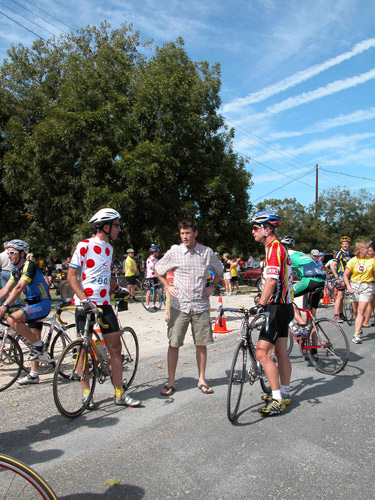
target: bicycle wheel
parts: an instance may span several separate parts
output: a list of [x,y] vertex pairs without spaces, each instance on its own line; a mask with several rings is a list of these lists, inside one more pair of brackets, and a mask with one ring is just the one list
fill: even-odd
[[15,459],[5,455],[0,455],[0,500],[31,500],[33,499],[58,500],[53,491],[43,479],[32,469],[21,462]]
[[21,374],[23,363],[23,356],[22,351],[17,341],[10,335],[8,334],[4,342],[4,333],[0,332],[0,346],[4,345],[0,352],[0,392],[10,387],[17,379]]
[[352,326],[354,323],[354,314],[352,306],[350,299],[350,296],[346,293],[345,292],[344,299],[344,313],[346,321],[349,326]]
[[243,340],[240,340],[236,347],[232,362],[229,380],[227,396],[227,417],[232,422],[236,417],[239,407],[246,375],[246,349]]
[[[142,290],[141,301],[144,308],[149,312],[156,312],[160,310],[162,306],[163,300],[163,287],[159,286],[154,286]],[[146,297],[148,292],[150,292],[149,303],[149,308],[146,307]]]
[[287,351],[288,355],[290,355],[293,349],[294,343],[294,338],[292,333],[289,328],[288,330],[288,342]]
[[60,282],[60,289],[59,287],[61,297],[64,299],[72,299],[74,295],[74,292],[69,283],[67,280]]
[[[92,399],[95,388],[97,375],[97,365],[95,355],[91,347],[85,347],[83,339],[77,339],[68,345],[63,352],[56,366],[53,381],[53,392],[55,404],[59,412],[66,418],[74,418],[82,414],[89,404]],[[89,383],[90,392],[87,398],[83,399],[83,390],[81,382],[85,378]],[[69,375],[66,377],[60,376],[60,372]],[[84,366],[88,369],[84,373]]]
[[[77,332],[75,324],[71,324],[67,326],[55,327],[54,331],[58,333],[53,337],[50,349],[50,356],[56,364],[58,360],[61,356],[63,351],[67,345],[77,338]],[[69,378],[69,374],[62,371],[59,371],[60,375],[66,378]]]
[[342,328],[333,320],[323,318],[313,322],[315,326],[307,338],[307,344],[309,348],[307,351],[310,360],[317,370],[323,373],[332,374],[337,374],[344,368],[348,360],[350,350],[348,341]]
[[130,387],[135,377],[138,365],[139,357],[139,346],[137,337],[135,331],[129,327],[125,327],[120,330],[121,336],[122,349],[121,353],[123,366],[123,384],[125,390]]

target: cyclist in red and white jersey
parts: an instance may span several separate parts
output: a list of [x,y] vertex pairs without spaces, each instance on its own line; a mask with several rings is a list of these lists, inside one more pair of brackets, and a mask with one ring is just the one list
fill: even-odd
[[[289,322],[294,318],[292,283],[292,270],[290,258],[286,249],[279,241],[276,236],[275,231],[280,224],[280,216],[269,212],[262,211],[257,213],[252,219],[253,226],[252,233],[255,240],[265,246],[266,254],[265,266],[263,274],[263,288],[257,304],[249,310],[254,315],[263,312],[269,312],[269,327],[268,332],[264,326],[260,333],[256,351],[256,359],[260,362],[272,389],[272,398],[264,397],[266,404],[260,411],[264,416],[277,415],[282,413],[287,405],[291,403],[290,390],[291,365],[287,351],[288,331]],[[274,350],[278,363],[278,368],[271,356]]]

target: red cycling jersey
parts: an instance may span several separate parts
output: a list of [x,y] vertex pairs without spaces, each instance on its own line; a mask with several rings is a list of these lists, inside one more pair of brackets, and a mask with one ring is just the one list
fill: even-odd
[[292,279],[292,270],[291,261],[287,251],[276,237],[266,248],[266,253],[265,268],[263,274],[263,285],[267,278],[277,279],[277,283],[273,293],[268,302],[270,304],[287,304],[293,302]]

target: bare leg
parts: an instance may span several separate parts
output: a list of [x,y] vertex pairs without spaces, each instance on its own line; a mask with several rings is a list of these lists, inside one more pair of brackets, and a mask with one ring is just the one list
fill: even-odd
[[285,386],[289,386],[291,376],[292,368],[289,357],[287,352],[287,348],[288,338],[280,338],[276,341],[275,348],[275,352],[278,362],[278,369],[280,376],[280,383]]
[[179,354],[179,348],[177,347],[173,347],[169,345],[168,350],[167,358],[168,362],[168,386],[171,387],[175,387],[175,377],[178,360]]
[[274,345],[264,340],[259,340],[257,344],[256,353],[256,360],[260,362],[270,384],[272,391],[280,390],[279,373],[276,365],[271,357]]

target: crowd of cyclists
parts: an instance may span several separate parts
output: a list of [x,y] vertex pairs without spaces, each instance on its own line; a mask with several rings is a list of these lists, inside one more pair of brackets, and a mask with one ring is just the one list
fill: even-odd
[[[266,310],[270,315],[269,330],[261,329],[256,356],[263,368],[272,387],[272,397],[265,398],[266,405],[261,411],[263,415],[279,415],[291,401],[289,385],[291,368],[286,349],[289,323],[294,319],[299,328],[299,335],[306,335],[308,327],[293,304],[293,298],[303,296],[308,302],[311,312],[315,315],[328,279],[333,280],[337,292],[334,307],[334,319],[338,322],[343,322],[343,302],[346,289],[352,301],[355,320],[355,328],[352,341],[357,344],[361,343],[362,329],[371,326],[369,322],[374,309],[374,291],[375,271],[374,244],[362,240],[356,242],[353,257],[350,251],[351,237],[341,236],[341,247],[327,264],[323,262],[325,254],[314,248],[308,255],[295,249],[296,243],[294,235],[276,236],[276,230],[280,224],[280,216],[266,211],[256,213],[252,219],[254,240],[264,245],[263,288],[255,299],[255,306],[250,309],[253,315]],[[51,306],[48,276],[54,271],[67,272],[67,278],[74,292],[72,303],[76,306],[76,322],[78,330],[82,330],[87,314],[92,314],[99,305],[104,310],[103,321],[110,326],[103,334],[110,357],[114,390],[114,402],[118,405],[137,406],[141,403],[126,394],[121,382],[121,367],[119,333],[118,323],[111,306],[111,293],[117,297],[129,295],[135,301],[135,279],[140,273],[153,284],[158,282],[157,268],[159,248],[152,243],[145,263],[134,257],[134,249],[129,248],[122,263],[117,259],[113,259],[111,241],[116,239],[121,229],[119,212],[109,208],[99,210],[89,221],[96,232],[94,236],[79,243],[74,251],[73,256],[64,262],[60,258],[47,265],[44,259],[35,259],[29,252],[29,245],[21,239],[14,239],[3,244],[13,269],[8,280],[0,291],[0,320],[10,307],[16,304],[22,293],[27,304],[8,315],[8,322],[12,329],[26,338],[33,346],[29,359],[32,363],[30,373],[17,382],[22,385],[39,383],[38,356],[42,352],[41,329],[41,320],[49,314]],[[222,259],[225,294],[231,295],[235,285],[238,294],[238,273],[243,263],[243,259],[224,254]],[[129,291],[119,285],[113,274],[114,270],[116,274],[123,273],[129,286]],[[87,396],[87,388],[82,383],[83,399]],[[171,287],[176,294],[176,288],[170,281],[166,288]],[[274,351],[278,362],[277,367],[272,356]],[[246,262],[251,265],[252,257]]]

